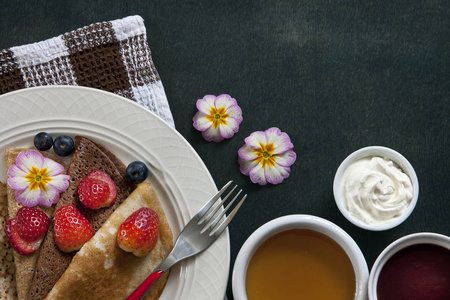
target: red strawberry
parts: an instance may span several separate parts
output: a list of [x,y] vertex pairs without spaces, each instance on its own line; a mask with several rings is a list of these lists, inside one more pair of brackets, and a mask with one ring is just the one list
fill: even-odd
[[35,252],[40,246],[44,238],[34,241],[30,242],[25,240],[21,237],[19,233],[18,222],[16,218],[14,218],[7,221],[5,227],[6,234],[12,248],[17,252],[22,255],[29,255]]
[[88,174],[85,178],[81,180],[78,186],[78,192],[80,201],[87,207],[93,209],[98,209],[104,207],[108,207],[112,205],[115,201],[117,196],[117,189],[113,181],[108,174],[100,170],[94,170]]
[[87,219],[77,209],[74,205],[65,205],[57,210],[54,217],[54,238],[58,248],[64,252],[70,252],[78,250],[92,237],[94,233],[91,225]]
[[21,237],[26,241],[32,242],[40,239],[44,237],[47,232],[49,225],[50,220],[47,215],[43,212],[35,208],[21,207],[18,211],[16,216],[18,228],[18,231]]
[[103,207],[108,207],[112,205],[115,201],[117,197],[117,188],[114,182],[110,176],[105,172],[100,170],[94,170],[88,174],[89,177],[95,179],[102,180],[108,184],[109,189],[110,193],[108,198]]
[[122,223],[118,231],[117,242],[120,248],[127,252],[131,252],[136,256],[144,256],[150,253],[155,246],[158,238],[159,218],[155,211],[149,208],[143,207],[132,214]]

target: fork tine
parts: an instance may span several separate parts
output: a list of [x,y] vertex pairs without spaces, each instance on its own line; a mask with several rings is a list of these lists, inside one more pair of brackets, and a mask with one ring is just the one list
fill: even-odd
[[[211,223],[211,221],[214,216],[223,205],[230,196],[234,191],[237,187],[237,185],[231,189],[231,190],[218,204],[214,206],[214,204],[212,205],[207,214],[204,215],[207,217],[201,218],[203,219],[198,222],[199,225],[205,222],[205,226],[208,222]],[[232,203],[234,201],[233,199]]]
[[198,219],[201,219],[207,212],[211,207],[223,193],[229,186],[232,182],[232,180],[230,181],[222,187],[222,189],[217,192],[199,211],[195,216],[196,217],[198,217]]
[[[213,230],[228,210],[236,200],[242,191],[242,188],[228,204],[223,210],[214,220],[215,221],[210,222],[210,224],[203,229],[201,233],[203,233],[209,227],[210,230]],[[219,208],[218,206],[216,210],[214,213],[215,214]],[[229,194],[228,194],[227,197],[231,195]],[[211,219],[213,216],[212,214]],[[236,185],[235,188],[237,187]]]
[[[210,236],[215,235],[217,236],[221,234],[225,229],[234,217],[241,206],[247,197],[247,194],[245,194],[240,201],[226,218],[223,223],[219,224],[221,225],[217,227],[212,230],[209,234]],[[236,196],[235,199],[237,196],[236,194]],[[233,201],[235,200],[234,198]],[[227,208],[229,207],[228,205]]]

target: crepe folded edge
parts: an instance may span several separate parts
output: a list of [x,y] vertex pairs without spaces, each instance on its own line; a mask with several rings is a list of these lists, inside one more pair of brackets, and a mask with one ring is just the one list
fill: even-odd
[[[69,266],[47,296],[46,299],[125,299],[152,271],[161,262],[167,257],[173,247],[173,235],[163,208],[154,190],[149,182],[142,182],[116,210],[96,233],[81,249],[74,257]],[[142,257],[137,257],[119,248],[116,241],[117,231],[126,218],[142,207],[148,207],[152,209],[158,214],[160,222],[158,240],[155,247],[149,255]],[[159,299],[168,278],[167,272],[152,288],[144,299]]]

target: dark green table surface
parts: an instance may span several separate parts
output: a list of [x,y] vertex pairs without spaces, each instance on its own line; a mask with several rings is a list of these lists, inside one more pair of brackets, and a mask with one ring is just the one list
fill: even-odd
[[[230,278],[226,294],[232,300],[231,271],[238,251],[250,234],[267,221],[289,214],[311,214],[331,220],[349,233],[359,245],[366,258],[369,270],[381,251],[394,240],[410,233],[429,231],[450,235],[450,141],[449,137],[450,93],[450,5],[447,0],[397,1],[338,1],[334,0],[250,1],[117,1],[67,1],[45,0],[41,1],[2,1],[0,12],[0,49],[44,40],[95,22],[106,21],[137,14],[144,18],[154,61],[166,91],[177,129],[200,155],[219,187],[232,178],[251,195],[230,227],[231,257]],[[412,215],[400,226],[384,232],[365,231],[353,225],[342,216],[334,202],[332,187],[334,175],[341,161],[354,150],[370,145],[381,145],[397,150],[409,160],[417,172],[420,186],[419,201]],[[257,186],[239,171],[237,152],[249,134],[257,130],[264,130],[274,126],[289,134],[295,147],[297,159],[287,180],[276,186]],[[192,117],[196,111],[195,102],[204,95],[227,93],[236,98],[243,111],[244,119],[239,131],[233,138],[217,144],[206,142],[192,126]]]

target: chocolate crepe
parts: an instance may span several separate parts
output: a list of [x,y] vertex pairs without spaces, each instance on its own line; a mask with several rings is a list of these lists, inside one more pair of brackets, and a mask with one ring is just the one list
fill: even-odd
[[[45,299],[59,300],[76,299],[78,300],[97,299],[121,300],[126,298],[154,269],[170,252],[173,246],[173,236],[163,209],[149,182],[141,183],[137,188],[128,198],[111,216],[91,240],[87,242],[75,256],[67,269]],[[158,214],[160,223],[157,243],[151,253],[143,257],[136,257],[131,253],[123,251],[116,243],[117,231],[126,218],[142,207],[150,207]],[[166,283],[168,274],[166,273],[150,290],[144,299],[158,299]]]
[[[119,205],[129,196],[131,189],[127,182],[123,176],[123,172],[126,168],[121,161],[114,156],[111,152],[102,150],[106,150],[103,146],[95,144],[93,141],[81,136],[75,136],[75,151],[72,157],[68,170],[70,177],[69,187],[61,196],[60,201],[56,204],[56,209],[69,204],[74,204],[87,218],[90,222],[95,232],[99,229]],[[67,268],[76,252],[68,253],[61,252],[54,241],[53,220],[41,247],[39,256],[29,292],[28,299],[44,299]],[[92,210],[82,205],[78,198],[77,188],[79,183],[87,174],[96,169],[106,172],[113,180],[117,188],[117,198],[114,204],[110,207]]]
[[[14,251],[13,251],[15,270],[15,278],[17,289],[17,297],[19,300],[26,299],[39,255],[39,249],[36,252],[30,255],[24,256]],[[7,185],[8,219],[11,219],[16,217],[17,212],[23,205],[15,199],[15,191]],[[15,164],[16,159],[19,154],[28,150],[38,150],[34,148],[24,147],[18,147],[14,148],[5,149],[5,166],[7,171],[11,165]],[[40,151],[41,154],[51,159],[64,166],[63,174],[66,174],[68,165],[63,160],[49,152]],[[47,207],[37,206],[34,208],[41,210],[50,218],[53,216],[55,206]]]
[[15,273],[14,266],[13,254],[14,250],[10,246],[8,242],[5,230],[5,224],[8,217],[8,210],[7,191],[6,184],[0,182],[0,299],[11,300],[17,299],[17,295],[15,278],[14,273]]

